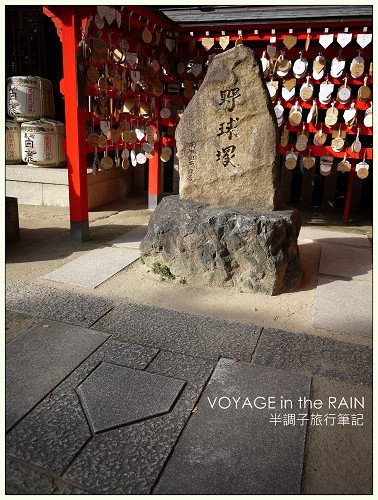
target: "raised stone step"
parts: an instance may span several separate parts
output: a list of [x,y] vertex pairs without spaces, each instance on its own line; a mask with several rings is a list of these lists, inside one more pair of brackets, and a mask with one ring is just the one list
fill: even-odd
[[139,249],[140,244],[143,239],[147,233],[147,225],[143,225],[135,228],[121,235],[109,243],[114,247],[125,248]]
[[[300,494],[306,430],[306,410],[299,408],[298,398],[303,397],[310,398],[310,377],[286,372],[268,367],[221,359],[217,365],[209,383],[198,404],[198,410],[193,413],[154,491],[155,494]],[[281,399],[293,401],[293,408],[281,408]],[[270,400],[271,408],[258,409],[270,398],[276,398]],[[289,414],[296,415],[295,425],[289,422]],[[233,399],[239,400],[237,408]]]
[[110,248],[106,247],[104,248],[96,249],[89,252],[72,261],[44,276],[45,279],[66,283],[89,288],[95,288],[115,274],[123,269],[140,257],[140,252],[136,249],[132,249]]

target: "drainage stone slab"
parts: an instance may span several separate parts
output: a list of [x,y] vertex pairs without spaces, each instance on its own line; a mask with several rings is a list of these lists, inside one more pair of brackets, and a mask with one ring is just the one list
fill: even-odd
[[37,326],[8,344],[6,348],[6,424],[7,430],[11,427],[27,413],[52,390],[65,377],[108,338],[107,334],[61,323],[48,323]]
[[139,258],[140,254],[139,250],[135,250],[131,249],[127,250],[107,247],[93,250],[44,276],[45,279],[91,288],[95,288]]
[[107,363],[103,363],[78,387],[78,392],[92,429],[95,433],[130,423],[142,420],[166,413],[170,410],[184,385],[184,381],[131,369],[121,366]]
[[373,318],[372,313],[372,283],[363,281],[352,280],[346,281],[326,276],[319,275],[315,298],[315,308],[313,321],[313,325],[319,328],[346,333],[357,336],[372,337]]
[[[116,429],[97,434],[78,455],[64,475],[64,479],[69,481],[83,489],[102,494],[146,494],[150,493],[166,462],[201,393],[204,385],[208,379],[213,368],[213,364],[207,360],[170,353],[160,352],[147,368],[148,372],[186,380],[186,384],[171,412],[161,416],[135,423]],[[122,475],[120,471],[127,471]]]
[[90,356],[68,377],[19,423],[7,434],[6,441],[7,454],[10,456],[60,475],[92,436],[91,432],[75,389],[79,385],[103,362],[117,363],[144,370],[156,355],[158,350],[109,339]]
[[244,361],[250,361],[260,333],[261,327],[204,316],[196,315],[142,305],[129,302],[122,302],[96,324],[97,329],[111,333],[122,339],[167,350],[210,359],[217,361],[220,355],[227,357],[240,359]]
[[325,377],[348,381],[357,384],[372,384],[372,350],[368,347],[304,334],[300,334],[264,328],[253,358],[253,363],[270,366],[284,370],[288,370],[313,375],[318,374]]
[[[198,404],[198,411],[193,413],[180,438],[172,456],[154,490],[156,494],[299,494],[300,490],[306,430],[306,423],[294,425],[283,425],[283,414],[299,414],[307,412],[300,410],[297,399],[304,396],[309,397],[311,377],[288,373],[273,369],[225,359],[221,358]],[[276,409],[257,409],[250,406],[256,397],[275,397]],[[293,407],[287,410],[280,409],[280,398],[293,400]],[[232,397],[241,401],[238,407],[227,404]],[[280,414],[280,419],[278,423],[271,421],[272,415]],[[251,404],[241,408],[248,396]]]
[[110,242],[113,247],[124,248],[139,249],[140,244],[143,239],[146,235],[148,230],[148,225],[143,225],[145,226],[140,226],[118,237]]
[[332,244],[323,244],[322,246],[319,273],[329,275],[347,278],[355,280],[372,282],[372,250],[363,248],[355,248],[342,245],[343,246]]
[[112,303],[108,300],[101,298],[55,289],[44,285],[30,284],[19,282],[15,282],[7,286],[6,291],[6,308],[12,311],[50,319],[50,320],[66,322],[85,327],[89,327],[112,308]]

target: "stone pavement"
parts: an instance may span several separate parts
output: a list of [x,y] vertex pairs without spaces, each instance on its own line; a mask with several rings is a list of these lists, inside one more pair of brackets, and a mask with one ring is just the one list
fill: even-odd
[[[7,402],[7,492],[23,494],[117,494],[208,493],[272,494],[319,493],[369,493],[371,489],[371,351],[369,347],[312,336],[256,327],[252,325],[145,306],[127,301],[111,304],[86,295],[38,285],[15,283],[7,287],[7,306],[11,319],[11,328],[17,328],[17,320],[34,318],[34,325],[8,344],[8,384],[11,388]],[[298,397],[328,401],[328,396],[365,399],[364,408],[311,410],[298,408]],[[336,421],[333,427],[311,425],[312,415],[334,413]],[[223,409],[231,397],[251,400],[244,408]],[[263,398],[274,397],[278,408],[259,408]],[[332,473],[323,470],[319,452],[325,460],[332,455]],[[288,414],[302,414],[301,422],[288,424]],[[336,452],[341,443],[356,443],[341,454]],[[283,411],[279,405],[281,398],[295,402]],[[348,414],[349,424],[336,423],[341,414]],[[363,425],[352,425],[357,416],[363,414]],[[257,407],[251,407],[257,397]]]
[[[368,239],[354,234],[340,237],[340,233],[334,233],[326,231],[311,234],[312,238],[322,242],[318,284],[316,291],[315,308],[313,322],[314,326],[325,329],[330,329],[361,336],[372,337],[372,250],[368,245]],[[306,235],[306,231],[302,231],[301,236]]]
[[[8,283],[6,293],[7,318],[6,487],[7,494],[286,494],[370,494],[372,489],[372,447],[371,250],[368,238],[362,234],[303,227],[300,238],[321,249],[313,312],[314,333],[305,329],[294,332],[255,324],[249,317],[234,322],[212,312],[212,316],[170,309],[163,292],[152,304],[143,304],[139,294],[135,300],[110,294],[109,290],[130,277],[137,262],[97,284],[92,281],[78,283],[81,262],[90,267],[98,247],[92,243],[84,247],[88,251],[60,264],[59,253],[66,252],[66,244],[51,246],[57,255],[50,266],[34,267],[31,279],[27,273],[44,246],[16,249],[10,265],[21,270]],[[95,237],[107,252],[118,251],[121,258],[136,248],[145,231],[145,216],[132,215],[133,224],[114,214],[114,230],[96,220]],[[42,278],[52,272],[63,273],[65,264],[76,267],[76,284]],[[322,402],[311,408],[299,406],[299,397]],[[101,267],[115,268],[108,254]],[[269,409],[261,403],[275,397]],[[29,242],[39,236],[30,229]],[[188,286],[180,294],[196,292]],[[264,298],[274,308],[275,298]]]

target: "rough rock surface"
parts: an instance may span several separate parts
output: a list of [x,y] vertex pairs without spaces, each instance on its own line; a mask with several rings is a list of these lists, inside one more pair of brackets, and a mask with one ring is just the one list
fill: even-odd
[[301,280],[301,270],[297,240],[301,224],[301,216],[297,210],[286,210],[264,213],[241,207],[200,204],[184,200],[180,200],[178,196],[170,196],[163,199],[151,217],[148,227],[148,232],[141,244],[140,249],[147,265],[159,262],[169,267],[173,275],[184,278],[193,283],[212,284],[219,286],[234,286],[245,291],[257,291],[273,295],[295,288]]
[[180,198],[202,203],[243,206],[263,211],[269,211],[277,209],[279,205],[278,186],[278,136],[276,119],[263,76],[260,61],[254,52],[246,46],[239,45],[216,56],[211,63],[200,89],[188,105],[177,127],[176,134],[177,154],[179,158],[180,186]]

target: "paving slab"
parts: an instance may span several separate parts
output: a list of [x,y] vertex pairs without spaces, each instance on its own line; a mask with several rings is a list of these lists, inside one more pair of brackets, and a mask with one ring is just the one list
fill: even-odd
[[25,415],[51,391],[85,359],[103,343],[108,338],[107,334],[62,323],[50,323],[40,324],[8,344],[6,348],[6,429],[10,428]]
[[38,317],[47,318],[51,320],[69,323],[85,327],[89,327],[112,308],[112,304],[109,300],[99,297],[95,297],[56,289],[43,285],[14,282],[6,286],[6,306],[7,310],[13,311]]
[[[175,445],[179,436],[193,409],[205,384],[209,377],[213,368],[213,363],[207,360],[176,354],[171,352],[165,353],[161,351],[147,368],[148,372],[183,379],[188,374],[187,383],[178,400],[169,414],[153,418],[117,429],[97,434],[93,438],[80,453],[64,475],[63,479],[76,484],[80,488],[101,494],[146,494],[150,493]],[[122,475],[120,471],[127,471]]]
[[353,383],[371,385],[372,381],[372,349],[368,347],[311,335],[286,332],[279,330],[264,328],[254,355],[252,362],[261,365],[271,366],[280,369],[313,375],[317,374],[326,377],[343,381],[349,381]]
[[65,483],[66,484],[61,484],[54,492],[54,494],[59,495],[89,495],[94,494],[86,490],[81,489],[69,484]]
[[129,265],[140,257],[140,250],[132,249],[122,249],[105,247],[93,250],[44,276],[45,279],[66,283],[89,288],[95,288],[108,279]]
[[103,345],[88,358],[68,377],[18,424],[6,435],[6,451],[9,456],[42,468],[50,472],[60,475],[92,436],[91,432],[75,389],[102,362],[113,362],[140,369],[144,369],[158,353],[156,349],[144,347],[114,340],[109,338]]
[[372,282],[372,250],[365,248],[356,248],[344,245],[340,245],[324,243],[322,246],[319,273],[362,281]]
[[125,248],[138,249],[141,242],[146,235],[148,230],[148,225],[142,225],[122,235],[111,241],[108,243],[114,247]]
[[27,315],[16,313],[17,312],[6,311],[5,318],[6,326],[5,324],[6,342],[7,343],[13,340],[24,333],[29,329],[34,326],[38,324],[42,321],[41,318],[38,318]]
[[[318,399],[325,402],[324,408],[314,412],[323,416],[321,425],[309,426],[306,442],[305,462],[302,487],[302,494],[311,495],[320,495],[324,494],[333,495],[372,495],[372,489],[372,388],[359,385],[350,384],[315,376],[312,382],[312,399]],[[335,409],[328,402],[330,397],[336,397],[336,408],[344,397],[350,408],[344,405]],[[338,423],[340,414],[348,416],[347,424],[343,425]],[[351,424],[357,421],[351,415],[363,415],[363,418],[358,420],[360,425]],[[335,415],[335,418],[324,419],[324,414]],[[364,404],[364,408],[360,408],[354,397]]]
[[322,275],[319,275],[318,284],[315,295],[313,325],[319,328],[351,334],[357,336],[372,337],[373,318],[372,317],[372,283],[365,281],[351,280],[347,281],[340,279]]
[[77,389],[81,401],[91,427],[95,433],[139,421],[169,412],[186,382],[181,380],[131,369],[123,366],[103,362]]
[[331,231],[302,226],[299,236],[299,239],[308,239],[322,243],[336,243],[338,244],[369,248],[371,246],[368,238],[366,235],[359,233],[350,233],[338,231]]
[[[310,377],[284,372],[271,368],[253,365],[221,358],[198,404],[198,411],[192,415],[181,436],[172,456],[167,465],[154,490],[154,494],[300,494],[302,467],[306,430],[306,421],[301,425],[283,425],[283,414],[307,413],[299,409],[297,398],[310,395]],[[251,404],[257,398],[275,397],[275,409],[258,409],[249,405],[242,406],[248,397]],[[289,411],[279,409],[281,397],[292,400],[294,404]],[[280,414],[281,422],[276,425],[270,420],[272,414]],[[233,397],[240,400],[239,406],[229,405]]]
[[6,469],[5,473],[6,479],[6,494],[38,494],[42,495],[52,494],[56,486],[57,476],[53,476],[45,473],[41,470],[31,467],[16,460],[10,459],[6,459]]
[[244,361],[250,361],[260,333],[262,328],[248,324],[229,321],[222,319],[185,313],[138,304],[125,301],[119,304],[96,324],[96,329],[108,332],[119,338],[145,345],[150,345],[162,349],[210,359],[217,361],[220,356],[240,359]]

